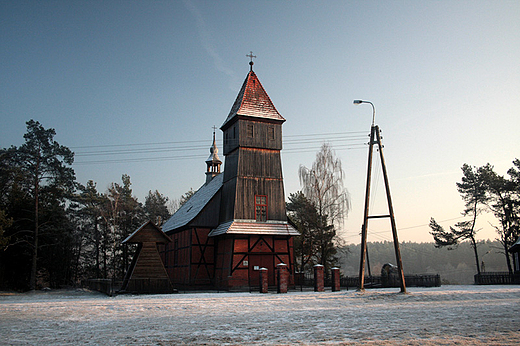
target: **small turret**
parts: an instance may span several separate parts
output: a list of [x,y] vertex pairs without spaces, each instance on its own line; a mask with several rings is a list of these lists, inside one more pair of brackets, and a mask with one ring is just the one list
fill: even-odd
[[207,184],[217,175],[221,173],[221,167],[222,161],[219,159],[218,154],[218,149],[216,145],[215,132],[214,130],[213,133],[213,143],[211,147],[210,148],[210,154],[207,160],[205,161],[207,165],[206,178],[206,184]]

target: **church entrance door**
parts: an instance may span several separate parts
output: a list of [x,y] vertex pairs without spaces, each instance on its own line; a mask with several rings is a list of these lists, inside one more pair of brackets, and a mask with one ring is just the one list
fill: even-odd
[[259,277],[260,273],[259,268],[268,268],[268,276],[269,286],[275,286],[274,260],[274,256],[269,254],[264,254],[260,255],[251,254],[249,257],[249,276],[250,286],[255,287],[260,285]]

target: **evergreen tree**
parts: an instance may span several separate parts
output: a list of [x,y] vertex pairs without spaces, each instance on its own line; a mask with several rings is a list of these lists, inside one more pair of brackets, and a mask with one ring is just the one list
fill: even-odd
[[195,194],[195,192],[191,187],[190,190],[183,194],[180,198],[178,207],[180,208],[183,205]]
[[450,227],[450,231],[446,231],[432,218],[430,222],[431,233],[435,241],[436,247],[442,247],[446,246],[450,248],[456,247],[461,241],[469,240],[474,251],[477,273],[480,274],[480,266],[476,241],[475,237],[478,230],[476,227],[477,216],[482,213],[483,207],[488,203],[488,198],[485,180],[485,173],[483,168],[477,168],[464,164],[462,168],[463,174],[462,181],[456,184],[459,192],[465,203],[465,208],[461,215],[466,216],[470,216],[471,220],[459,222],[454,227]]
[[101,262],[103,237],[106,235],[102,232],[103,217],[102,219],[102,210],[103,206],[106,202],[104,196],[98,192],[94,181],[89,180],[85,186],[79,185],[79,193],[75,196],[74,203],[71,207],[71,219],[74,220],[76,230],[74,240],[74,270],[76,282],[80,278],[94,277],[101,278]]
[[[519,235],[519,230],[520,222],[519,215],[520,204],[518,184],[515,180],[516,171],[514,167],[508,171],[511,178],[509,179],[499,175],[495,172],[489,163],[481,168],[483,179],[486,185],[488,196],[488,207],[498,220],[501,226],[494,226],[499,236],[499,240],[503,246],[503,251],[505,256],[508,269],[511,275],[513,271],[511,263],[511,259],[508,251],[509,247],[513,245]],[[517,159],[514,163],[520,164]]]
[[122,185],[113,182],[106,193],[106,202],[103,214],[102,213],[111,235],[108,240],[111,248],[107,249],[110,253],[111,273],[112,278],[123,278],[125,272],[130,262],[130,258],[133,254],[133,249],[129,250],[128,246],[122,244],[122,241],[138,228],[144,222],[145,218],[142,206],[132,194],[130,178],[127,174],[122,175]]
[[305,196],[301,191],[289,195],[289,201],[286,203],[287,213],[290,220],[296,227],[300,234],[300,236],[294,238],[294,246],[295,266],[299,272],[304,272],[306,269],[310,271],[312,265],[317,264],[316,260],[318,249],[316,235],[316,230],[318,226],[318,216],[316,208]]
[[13,223],[13,219],[12,218],[8,218],[4,210],[0,210],[0,250],[2,250],[7,247],[10,237],[5,236],[5,229],[9,228],[12,224]]
[[[2,152],[10,161],[10,167],[14,169],[16,179],[12,181],[17,182],[20,186],[11,186],[12,189],[18,189],[29,196],[32,201],[32,226],[30,230],[32,234],[31,265],[29,285],[30,289],[35,289],[38,267],[41,231],[47,231],[46,236],[50,237],[49,241],[60,241],[52,236],[51,231],[57,231],[55,222],[62,218],[66,200],[71,194],[75,185],[75,179],[74,170],[70,167],[74,159],[73,151],[53,140],[56,133],[54,129],[46,129],[37,121],[31,120],[27,123],[27,132],[24,136],[25,143],[18,147],[13,146]],[[45,223],[40,222],[45,219]]]
[[144,211],[147,218],[159,226],[164,222],[169,219],[171,215],[168,209],[168,203],[169,199],[160,193],[156,189],[153,193],[151,189],[145,199],[144,207]]

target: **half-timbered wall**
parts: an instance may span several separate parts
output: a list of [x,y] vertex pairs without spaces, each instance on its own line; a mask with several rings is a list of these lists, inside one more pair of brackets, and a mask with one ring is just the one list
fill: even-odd
[[171,281],[175,287],[197,289],[197,288],[210,287],[213,285],[214,271],[215,269],[214,238],[207,237],[211,228],[191,228],[169,235],[173,241],[160,249],[161,253],[161,257]]
[[269,285],[273,286],[276,285],[275,269],[277,264],[282,263],[287,264],[290,274],[290,285],[294,285],[294,274],[293,241],[292,237],[280,236],[254,235],[234,235],[219,239],[217,256],[216,257],[216,283],[218,288],[225,289],[237,289],[247,287],[254,287],[259,285],[259,268],[268,268]]

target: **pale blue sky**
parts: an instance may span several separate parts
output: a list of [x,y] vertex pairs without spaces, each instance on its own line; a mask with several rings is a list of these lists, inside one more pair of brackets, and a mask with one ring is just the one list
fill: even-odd
[[[149,190],[156,189],[172,199],[205,183],[204,161],[209,154],[213,125],[220,126],[227,116],[249,68],[247,55],[251,50],[256,56],[254,69],[278,110],[288,121],[284,124],[285,148],[282,152],[286,195],[299,190],[298,165],[311,166],[321,141],[304,143],[310,138],[329,139],[342,161],[353,207],[342,234],[348,242],[359,242],[364,196],[367,146],[361,145],[370,131],[371,106],[351,104],[354,99],[371,100],[377,107],[376,121],[383,131],[385,150],[400,240],[431,241],[427,225],[432,215],[446,227],[458,220],[463,206],[454,184],[461,179],[460,167],[465,163],[478,166],[490,162],[503,175],[515,157],[519,157],[520,73],[520,1],[178,1],[0,1],[0,147],[22,144],[26,120],[33,119],[57,130],[56,140],[77,152],[75,170],[81,184],[92,178],[103,192],[111,182],[119,182],[122,174],[130,174],[135,195],[142,201]],[[388,224],[370,224],[369,240],[391,239]],[[495,238],[489,217],[480,221],[480,238]],[[383,211],[385,198],[382,187],[374,189],[374,212]],[[89,152],[122,150],[127,148],[131,153],[87,156]],[[87,162],[127,159],[121,162],[85,163]],[[218,129],[218,144],[222,137]]]

